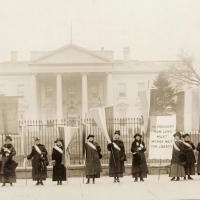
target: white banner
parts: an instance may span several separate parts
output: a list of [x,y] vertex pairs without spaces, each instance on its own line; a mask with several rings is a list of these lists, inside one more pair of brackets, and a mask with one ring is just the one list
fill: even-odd
[[101,132],[103,133],[106,138],[109,144],[110,143],[111,143],[110,137],[109,137],[106,124],[105,109],[103,108],[93,108],[95,109],[91,109],[88,114],[88,117],[93,118]]
[[150,118],[150,131],[149,150],[149,159],[171,159],[172,154],[173,142],[173,134],[175,133],[176,129],[176,116],[174,115],[170,116],[154,116]]

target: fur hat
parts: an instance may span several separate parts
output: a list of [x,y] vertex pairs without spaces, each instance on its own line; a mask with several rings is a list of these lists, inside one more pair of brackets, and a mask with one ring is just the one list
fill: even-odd
[[118,134],[120,137],[120,130],[116,130],[114,133],[114,134]]
[[178,130],[174,135],[173,133],[173,137],[176,137],[177,136],[181,138],[181,134]]
[[136,133],[134,136],[135,139],[138,135],[141,139],[142,137],[142,135],[140,133]]
[[184,138],[188,136],[189,137],[191,136],[187,133],[185,134],[183,134],[182,137]]

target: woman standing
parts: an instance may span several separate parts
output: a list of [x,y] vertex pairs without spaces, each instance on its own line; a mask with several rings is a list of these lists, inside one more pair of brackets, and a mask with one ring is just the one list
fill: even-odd
[[0,173],[0,179],[3,184],[2,186],[4,186],[7,184],[5,183],[10,183],[11,187],[13,185],[11,184],[16,182],[16,177],[15,170],[18,164],[13,160],[13,156],[17,155],[16,154],[16,152],[12,144],[12,138],[10,136],[6,136],[5,141],[5,143],[1,149],[0,153],[2,156],[1,166]]
[[47,151],[44,145],[42,144],[40,144],[40,139],[36,137],[34,141],[35,143],[33,147],[32,145],[32,150],[30,154],[30,155],[27,156],[27,159],[32,159],[32,177],[34,181],[37,181],[36,185],[44,185],[43,182],[43,180],[46,180],[47,176],[47,168],[48,162],[47,155]]
[[132,162],[132,174],[135,179],[135,182],[139,181],[138,180],[139,177],[140,179],[140,181],[144,181],[144,179],[142,179],[147,177],[148,170],[145,156],[144,151],[145,153],[146,149],[144,142],[142,140],[142,135],[138,133],[134,135],[134,140],[131,147],[131,151],[133,155]]
[[107,145],[107,149],[112,153],[110,153],[109,164],[109,175],[110,177],[114,177],[114,182],[120,182],[119,177],[123,177],[123,174],[125,170],[124,163],[126,160],[126,156],[125,151],[124,144],[122,140],[120,140],[120,131],[118,130],[116,131],[115,131],[113,139],[111,143]]
[[87,180],[86,184],[88,184],[90,183],[90,179],[91,177],[93,181],[93,185],[95,182],[95,178],[100,178],[100,173],[102,170],[100,160],[102,157],[101,153],[101,149],[99,145],[95,142],[94,141],[94,135],[90,135],[92,134],[88,135],[86,145],[85,143],[86,157],[86,176]]
[[198,152],[197,166],[197,174],[200,175],[200,142],[199,142],[196,149]]
[[[183,137],[184,141],[183,142],[185,149],[186,162],[184,167],[185,169],[185,175],[187,175],[189,180],[190,180],[194,179],[190,176],[192,175],[195,175],[195,165],[196,161],[194,153],[195,147],[193,143],[191,142],[190,135],[188,134],[184,134]],[[186,177],[183,178],[186,179]]]
[[54,145],[52,154],[53,170],[53,181],[57,181],[57,185],[62,185],[62,181],[66,181],[66,168],[64,163],[65,161],[64,143],[63,140],[59,139],[58,138],[55,142],[55,147]]
[[171,163],[170,172],[169,176],[173,178],[171,178],[172,182],[174,180],[179,181],[180,179],[180,177],[185,177],[185,171],[184,166],[186,162],[186,160],[185,151],[183,142],[181,140],[181,134],[180,132],[176,132],[173,136],[174,136],[174,142],[173,146],[172,155]]

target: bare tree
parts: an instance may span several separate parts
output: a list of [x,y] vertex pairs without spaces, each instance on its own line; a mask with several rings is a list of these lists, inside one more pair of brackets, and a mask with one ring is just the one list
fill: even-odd
[[182,56],[181,57],[181,62],[172,67],[171,68],[168,72],[170,76],[170,78],[180,81],[184,82],[185,83],[193,85],[200,86],[200,74],[197,69],[194,68],[193,63],[193,59],[191,57],[184,55]]

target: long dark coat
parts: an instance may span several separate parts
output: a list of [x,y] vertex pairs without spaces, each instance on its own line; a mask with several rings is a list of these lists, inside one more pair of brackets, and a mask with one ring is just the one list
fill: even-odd
[[196,161],[194,153],[195,148],[194,144],[190,141],[186,141],[185,143],[187,143],[191,146],[190,147],[186,145],[184,145],[185,151],[185,155],[186,161],[184,166],[185,170],[185,174],[188,175],[195,175],[195,165]]
[[[63,162],[64,160],[64,156],[63,158],[64,151],[63,154],[58,151],[54,148],[53,149],[52,156],[52,160],[56,161],[55,162],[54,166],[53,167],[53,175],[52,180],[55,181],[66,181],[66,168]],[[59,147],[62,149],[63,151],[63,147]]]
[[198,153],[197,166],[197,172],[199,176],[200,174],[200,144],[199,142],[196,149],[199,153]]
[[139,141],[135,140],[134,140],[131,146],[131,151],[133,155],[132,160],[132,173],[133,177],[137,178],[138,177],[144,178],[147,177],[148,170],[145,156],[144,151],[145,153],[146,149],[144,142],[140,140]]
[[86,143],[85,145],[86,155],[86,177],[89,178],[100,178],[100,173],[102,170],[100,160],[102,156],[101,153],[101,149],[99,145],[97,143],[93,142],[92,144],[96,147],[96,150],[91,147]]
[[[15,149],[12,144],[4,144],[0,151],[0,154],[2,154],[2,161],[0,163],[0,182],[8,183],[12,182],[12,183],[16,182],[16,175],[15,170],[18,164],[18,163],[13,160],[13,156],[17,155]],[[8,148],[10,152],[11,153],[7,153],[4,149],[4,148]]]
[[47,176],[47,168],[48,162],[47,155],[47,151],[44,145],[40,144],[36,145],[38,146],[42,153],[41,155],[37,152],[34,146],[33,145],[32,150],[30,154],[30,155],[27,156],[27,159],[32,159],[32,176],[33,180],[38,180],[38,179],[42,180],[46,180]]
[[123,173],[125,172],[125,168],[124,163],[126,161],[126,157],[124,145],[123,141],[119,140],[115,140],[111,142],[114,142],[119,146],[121,150],[120,151],[114,147],[115,146],[111,143],[107,145],[107,149],[112,153],[110,153],[109,164],[109,176],[112,177],[123,177]]
[[184,166],[186,163],[186,157],[184,143],[183,145],[182,141],[175,141],[176,146],[180,149],[178,151],[173,145],[172,156],[171,163],[170,172],[169,176],[172,177],[184,177],[185,175],[185,171]]

